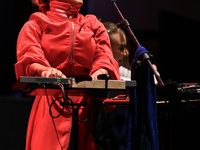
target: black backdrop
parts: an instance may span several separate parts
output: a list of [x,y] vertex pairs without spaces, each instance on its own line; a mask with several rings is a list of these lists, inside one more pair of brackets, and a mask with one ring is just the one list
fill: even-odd
[[16,63],[16,43],[18,34],[22,26],[28,19],[30,14],[33,10],[33,7],[31,1],[21,0],[22,1],[9,0],[7,1],[1,1],[0,4],[1,9],[0,22],[1,31],[0,32],[0,42],[1,56],[0,63],[1,73],[0,77],[1,81],[1,88],[0,95],[9,95],[9,96],[13,94],[12,87],[16,80],[15,76],[14,67],[14,63]]
[[[1,53],[0,66],[1,70],[0,77],[1,81],[0,100],[0,115],[2,120],[0,129],[1,133],[1,140],[0,149],[24,149],[25,141],[26,128],[29,114],[33,100],[32,98],[22,98],[24,97],[17,98],[15,92],[11,89],[16,80],[15,76],[14,65],[16,58],[15,50],[17,37],[20,30],[23,25],[28,19],[31,13],[38,9],[33,6],[30,0],[7,0],[5,1],[0,1],[0,47]],[[133,24],[132,28],[139,40],[141,44],[154,54],[154,61],[157,63],[159,71],[163,80],[165,81],[169,79],[179,82],[199,82],[199,75],[198,66],[200,65],[198,56],[199,46],[199,22],[180,14],[174,13],[164,10],[160,10],[158,15],[159,17],[159,29],[155,31],[153,30],[137,30]],[[174,141],[167,141],[165,136],[162,142],[164,146],[170,144],[170,148],[175,147],[174,149],[180,148],[189,148],[191,146],[199,148],[198,141],[199,125],[196,121],[199,117],[199,112],[191,113],[187,114],[183,111],[179,111],[178,116],[176,111],[174,115],[175,120],[170,124],[173,129]],[[162,135],[165,131],[165,119],[164,117],[169,110],[169,108],[163,109],[159,105],[159,125],[160,132]],[[88,9],[86,0],[83,8],[82,11],[85,15]],[[110,18],[115,18],[112,12]],[[133,14],[129,13],[129,20]],[[199,108],[195,104],[194,109]],[[184,144],[180,144],[183,139]],[[184,110],[188,111],[187,106]],[[188,0],[188,4],[192,2]],[[126,4],[129,4],[129,0]],[[141,16],[143,14],[137,14]],[[191,133],[195,133],[192,136]]]
[[200,42],[200,22],[195,21],[175,14],[164,11],[163,10],[160,14],[160,24],[159,53],[159,62],[158,67],[162,76],[164,81],[165,80],[170,79],[170,80],[177,81],[179,83],[186,82],[191,82],[193,83],[200,82],[200,72],[199,68],[200,64],[200,60],[199,56],[200,48],[199,44]]

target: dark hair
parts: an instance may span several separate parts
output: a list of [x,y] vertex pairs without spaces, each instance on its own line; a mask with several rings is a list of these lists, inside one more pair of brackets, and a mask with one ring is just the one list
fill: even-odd
[[105,22],[103,23],[109,35],[114,34],[112,33],[116,33],[120,30],[119,29],[114,23],[110,22]]

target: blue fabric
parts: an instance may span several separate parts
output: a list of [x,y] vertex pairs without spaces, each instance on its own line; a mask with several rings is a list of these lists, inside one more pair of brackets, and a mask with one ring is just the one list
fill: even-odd
[[[146,81],[144,85],[145,90],[144,94],[143,92],[145,98],[144,99],[144,126],[143,126],[145,138],[145,149],[148,150],[159,150],[158,134],[157,121],[157,115],[156,94],[156,90],[153,75],[150,68],[147,66],[148,67],[146,71],[144,76],[147,79],[142,79]],[[138,103],[139,99],[137,99],[137,89],[133,89],[133,91],[130,96],[129,118],[128,130],[127,143],[127,150],[138,150],[139,135],[138,131],[139,131],[138,119],[140,119],[138,115]],[[149,54],[149,53],[144,47],[140,46],[136,49],[135,55],[132,62],[131,69],[131,74],[132,72],[131,79],[134,80],[138,81],[135,77],[135,64],[142,54],[145,53]]]

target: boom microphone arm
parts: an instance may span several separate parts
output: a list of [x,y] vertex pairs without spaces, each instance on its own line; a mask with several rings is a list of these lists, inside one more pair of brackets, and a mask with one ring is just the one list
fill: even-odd
[[[137,47],[141,45],[140,44],[137,39],[132,30],[131,29],[130,25],[127,19],[125,19],[118,7],[116,3],[116,0],[110,0],[110,1],[114,6],[118,13],[121,19],[123,19],[116,25],[123,25],[124,27],[128,32],[135,43]],[[148,54],[146,53],[143,54],[143,59],[146,60],[151,70],[155,76],[158,82],[158,85],[161,87],[165,86],[164,85],[164,84],[161,79],[159,75],[152,65],[152,64],[149,58],[150,58]]]

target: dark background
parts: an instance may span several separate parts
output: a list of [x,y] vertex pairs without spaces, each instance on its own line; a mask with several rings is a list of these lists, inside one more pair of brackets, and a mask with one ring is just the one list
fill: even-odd
[[[145,47],[154,55],[153,62],[157,65],[163,81],[166,82],[169,80],[175,81],[179,83],[188,82],[199,82],[199,69],[200,63],[199,59],[200,23],[200,0],[170,0],[166,1],[158,0],[116,0],[119,8],[126,19],[128,19],[132,29],[141,45]],[[1,137],[3,140],[0,149],[23,149],[27,121],[32,102],[32,98],[19,97],[18,93],[12,90],[12,87],[16,81],[15,74],[14,65],[16,62],[16,44],[18,33],[25,22],[28,21],[30,14],[37,10],[37,7],[33,6],[30,0],[8,0],[4,1],[0,1],[0,45],[1,55],[0,64],[1,71],[0,75],[1,83],[0,97],[1,107],[1,131],[2,132]],[[80,11],[84,14],[90,13],[94,14],[103,21],[109,21],[117,23],[121,20],[109,0],[84,0],[84,5]],[[182,128],[177,133],[175,137],[179,137],[178,134],[182,133],[193,127],[194,130],[192,132],[196,133],[196,127],[186,124],[189,126]],[[176,121],[176,124],[173,128],[177,130],[180,129],[178,126],[189,121],[183,119],[180,122]],[[197,115],[188,116],[193,121],[196,125]],[[134,52],[135,49],[131,50]],[[183,117],[181,112],[181,117]]]

